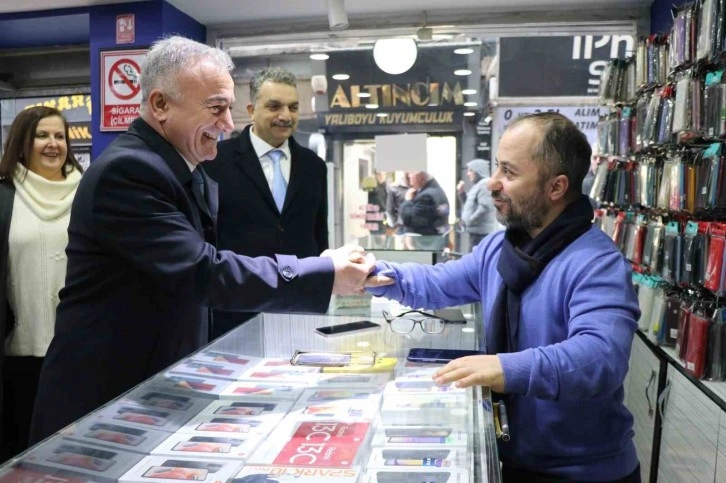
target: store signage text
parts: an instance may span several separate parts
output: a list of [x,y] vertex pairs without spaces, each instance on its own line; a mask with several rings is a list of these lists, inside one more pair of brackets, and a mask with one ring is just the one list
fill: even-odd
[[[419,82],[404,84],[373,84],[345,86],[341,84],[338,85],[330,101],[330,108],[340,108],[345,109],[360,108],[367,104],[374,104],[380,107],[415,106],[440,106],[446,104],[453,104],[457,106],[463,106],[464,100],[461,84],[457,82],[452,85],[446,82],[442,83],[434,82]],[[362,99],[358,93],[366,93],[370,96]]]
[[436,112],[391,112],[385,117],[379,116],[375,113],[368,113],[324,114],[323,118],[326,126],[339,126],[388,125],[411,124],[450,124],[454,123],[454,111],[438,111]]
[[92,135],[88,125],[82,125],[80,126],[69,126],[69,136],[70,140],[92,140]]
[[52,107],[62,112],[74,109],[84,108],[87,109],[89,115],[91,115],[91,99],[90,95],[72,95],[70,96],[62,96],[55,98],[50,98],[31,104],[26,105],[23,109],[39,106]]

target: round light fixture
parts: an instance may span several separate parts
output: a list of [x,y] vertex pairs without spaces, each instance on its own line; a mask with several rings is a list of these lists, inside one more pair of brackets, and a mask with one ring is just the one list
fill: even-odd
[[478,103],[473,101],[467,101],[469,102],[464,102],[464,104],[463,105],[467,107],[473,107],[478,105]]
[[474,116],[475,114],[475,113],[471,111],[468,111],[463,113],[463,116],[468,116],[466,117]]
[[324,53],[315,53],[308,56],[313,60],[325,60],[329,59],[329,55]]
[[378,104],[374,104],[370,103],[365,105],[365,108],[370,109],[377,109],[379,107]]
[[363,98],[367,98],[371,97],[371,94],[367,92],[359,92],[357,95],[357,97]]
[[470,48],[458,48],[453,51],[456,54],[465,55],[470,54],[474,52],[474,49]]
[[399,75],[409,70],[415,63],[417,56],[417,47],[414,39],[379,39],[374,43],[373,54],[374,60],[377,66],[383,71],[392,75]]
[[464,89],[460,92],[465,95],[473,95],[477,93],[477,90],[475,89]]
[[[462,332],[467,333],[472,333],[476,331],[474,330],[476,329],[467,327],[465,328],[461,328]],[[467,114],[469,113],[465,113],[465,115]]]
[[351,77],[347,74],[342,74],[336,74],[332,75],[332,78],[335,80],[346,80],[350,78]]
[[471,70],[467,69],[459,69],[454,71],[454,74],[458,76],[466,76],[471,74],[472,72]]

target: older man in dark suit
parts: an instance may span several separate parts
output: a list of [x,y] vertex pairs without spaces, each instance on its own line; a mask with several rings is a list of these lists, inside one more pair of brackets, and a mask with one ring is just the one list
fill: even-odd
[[332,293],[354,293],[360,291],[373,267],[372,261],[346,248],[329,252],[330,258],[301,258],[291,255],[277,255],[273,258],[250,258],[214,248],[217,201],[217,184],[207,178],[199,163],[217,156],[217,136],[233,130],[230,107],[234,101],[234,84],[229,72],[234,65],[223,51],[176,36],[154,43],[143,64],[141,117],[109,146],[84,175],[75,197],[69,229],[68,272],[57,313],[56,331],[42,369],[30,441],[37,442],[202,346],[208,339],[209,307],[245,310],[283,310],[325,312]]
[[[312,151],[298,144],[292,136],[298,124],[299,102],[295,74],[281,68],[268,68],[255,73],[250,81],[250,98],[247,109],[252,121],[237,137],[219,142],[217,158],[204,166],[207,174],[219,184],[218,248],[250,256],[270,256],[276,253],[292,254],[301,257],[316,256],[328,248],[328,227],[327,170],[324,161]],[[214,336],[220,335],[250,318],[253,314],[215,310],[214,315]]]

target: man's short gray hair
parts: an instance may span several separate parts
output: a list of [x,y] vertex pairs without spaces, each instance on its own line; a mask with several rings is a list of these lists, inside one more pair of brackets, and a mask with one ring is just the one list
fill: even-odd
[[170,36],[156,41],[152,45],[143,62],[141,70],[142,112],[151,92],[155,89],[159,89],[175,100],[181,100],[182,96],[177,87],[178,79],[181,72],[202,60],[215,64],[222,70],[231,71],[234,67],[233,61],[227,53],[219,49],[179,36]]
[[264,82],[269,81],[276,83],[286,84],[296,88],[297,81],[295,75],[290,71],[286,69],[278,67],[273,67],[260,70],[255,73],[250,80],[250,103],[255,104],[261,87]]

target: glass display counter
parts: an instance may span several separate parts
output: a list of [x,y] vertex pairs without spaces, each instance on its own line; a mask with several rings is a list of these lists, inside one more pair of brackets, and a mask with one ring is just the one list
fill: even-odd
[[[441,334],[426,334],[417,326],[409,335],[394,334],[380,315],[360,309],[356,315],[262,314],[87,416],[0,467],[0,482],[65,481],[175,482],[189,480],[206,482],[267,483],[297,482],[422,483],[500,482],[500,476],[489,389],[485,388],[464,389],[434,386],[430,373],[438,366],[412,364],[405,359],[411,347],[471,349],[477,345],[476,329],[471,312],[465,323],[447,324]],[[292,354],[296,351],[375,352],[374,366],[313,367],[289,364]],[[364,319],[374,322],[379,328],[330,337],[320,336],[314,329]]]
[[433,264],[438,262],[443,251],[449,244],[450,232],[440,235],[420,235],[411,233],[396,235],[371,235],[358,239],[358,244],[363,247],[366,251],[375,255],[376,259],[400,263],[405,262],[412,262],[428,264]]

